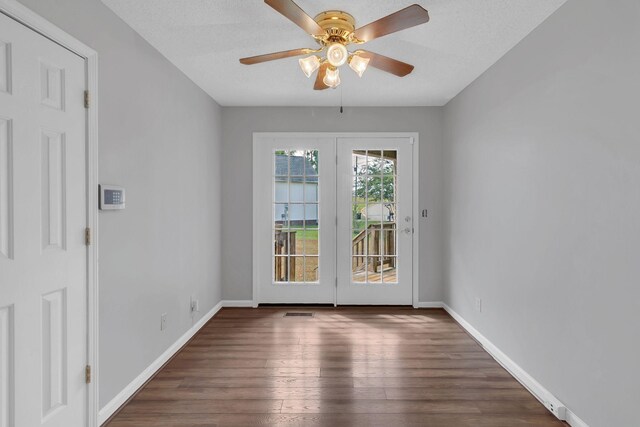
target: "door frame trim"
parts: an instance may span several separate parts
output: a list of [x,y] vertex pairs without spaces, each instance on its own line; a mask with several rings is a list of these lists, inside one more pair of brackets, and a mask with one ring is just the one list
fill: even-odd
[[[252,187],[252,207],[259,205],[257,193],[255,190],[260,182],[255,172],[259,167],[259,159],[255,156],[257,141],[261,138],[295,137],[304,138],[324,137],[335,138],[361,138],[387,137],[412,138],[413,173],[412,180],[412,214],[414,219],[413,224],[412,255],[412,295],[413,307],[417,308],[419,304],[419,253],[420,227],[419,186],[419,168],[420,164],[419,151],[419,132],[414,132],[253,132],[252,147],[252,164],[253,168]],[[255,267],[255,261],[259,255],[258,251],[259,243],[256,238],[258,227],[255,213],[252,217],[252,243],[252,273],[253,283],[252,306],[257,307],[259,303],[258,271]],[[334,292],[334,304],[336,303]]]
[[98,391],[98,292],[98,198],[97,190],[98,186],[98,55],[96,51],[81,42],[58,27],[15,0],[0,0],[0,12],[21,23],[34,31],[76,54],[85,60],[85,85],[90,95],[90,101],[89,106],[86,110],[86,157],[87,225],[91,230],[91,242],[87,249],[87,362],[91,367],[92,382],[87,386],[87,427],[98,427],[98,412],[99,408]]

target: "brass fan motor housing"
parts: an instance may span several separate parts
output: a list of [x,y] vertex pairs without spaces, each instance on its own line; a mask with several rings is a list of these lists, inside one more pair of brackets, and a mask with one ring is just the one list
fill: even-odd
[[324,45],[337,42],[339,43],[346,44],[351,42],[350,37],[355,30],[355,18],[346,12],[334,10],[320,12],[314,19],[322,29],[326,31],[328,37],[319,39],[318,42]]

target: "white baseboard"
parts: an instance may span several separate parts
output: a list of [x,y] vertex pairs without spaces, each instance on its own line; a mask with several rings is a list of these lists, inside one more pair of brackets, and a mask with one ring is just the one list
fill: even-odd
[[462,317],[446,304],[442,303],[442,307],[470,334],[479,342],[488,353],[546,407],[555,415],[559,415],[550,408],[564,408],[564,415],[560,415],[559,418],[565,420],[571,427],[588,427],[588,425],[572,412],[549,391],[518,365]]
[[[532,377],[462,317],[446,304],[442,302],[419,302],[415,308],[443,308],[470,334],[478,341],[489,354],[540,401],[545,407],[549,408],[551,403],[557,408],[565,407],[564,419],[571,427],[590,427],[561,402],[549,391]],[[195,324],[169,348],[130,383],[115,397],[99,411],[98,422],[100,426],[123,404],[159,369],[223,307],[253,307],[253,300],[222,300]]]
[[568,409],[566,409],[566,417],[565,421],[571,426],[574,427],[589,427],[586,422],[581,419],[574,413]]
[[444,303],[440,301],[435,301],[433,302],[418,302],[415,306],[414,304],[414,308],[442,308],[444,307]]
[[253,307],[253,301],[251,300],[224,300],[220,303],[222,303],[222,307]]
[[159,357],[154,361],[137,377],[132,381],[117,395],[98,412],[98,424],[101,425],[110,417],[147,381],[185,344],[223,307],[223,302],[219,302],[207,313],[200,319],[171,346]]

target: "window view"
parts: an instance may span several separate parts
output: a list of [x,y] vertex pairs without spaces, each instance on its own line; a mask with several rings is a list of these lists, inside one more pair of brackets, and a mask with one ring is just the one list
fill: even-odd
[[318,176],[319,166],[317,150],[276,150],[274,153],[273,204],[274,268],[274,281],[282,283],[318,283],[319,254],[319,223]]
[[352,201],[352,281],[359,283],[397,283],[396,223],[397,201],[397,150],[353,150],[352,155],[353,178]]

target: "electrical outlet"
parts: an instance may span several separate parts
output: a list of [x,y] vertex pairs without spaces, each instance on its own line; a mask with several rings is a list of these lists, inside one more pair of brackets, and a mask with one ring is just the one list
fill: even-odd
[[162,313],[161,316],[160,330],[163,331],[166,329],[167,315],[167,313]]
[[481,312],[482,312],[482,301],[480,297],[476,297],[475,301],[475,305],[476,311]]
[[191,313],[194,313],[199,312],[199,300],[192,296],[191,299],[190,303],[190,307]]

